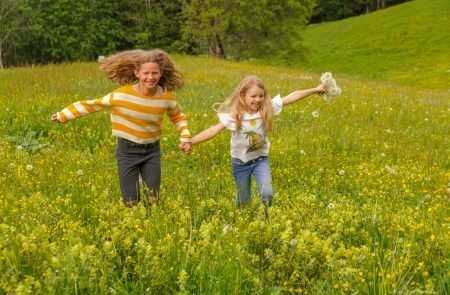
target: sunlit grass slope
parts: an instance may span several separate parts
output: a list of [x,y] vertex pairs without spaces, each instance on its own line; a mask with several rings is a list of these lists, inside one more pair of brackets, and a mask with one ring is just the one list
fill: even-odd
[[[61,125],[49,122],[50,115],[74,101],[101,97],[115,87],[98,72],[97,63],[0,70],[0,294],[415,294],[447,294],[450,288],[449,233],[450,161],[448,91],[414,88],[364,80],[336,78],[343,91],[342,96],[327,103],[318,95],[288,106],[275,119],[270,156],[275,192],[274,203],[266,220],[255,191],[252,204],[237,209],[233,202],[236,191],[230,168],[229,144],[230,132],[224,132],[212,140],[194,147],[193,153],[187,157],[178,150],[178,136],[174,126],[166,117],[163,126],[161,203],[156,206],[139,205],[129,210],[121,202],[115,155],[116,140],[111,135],[108,110]],[[245,64],[202,58],[176,56],[175,61],[185,75],[187,85],[176,94],[188,117],[191,133],[197,133],[217,122],[212,104],[223,100],[246,74],[257,74],[263,79],[272,95],[315,86],[319,83],[319,75],[285,68]]]
[[306,67],[315,71],[321,71],[330,70],[335,72],[348,74],[355,77],[380,79],[398,82],[410,85],[442,89],[450,89],[450,0],[416,0],[373,13],[339,21],[309,26],[304,33],[305,44],[309,50],[307,57],[308,63]]

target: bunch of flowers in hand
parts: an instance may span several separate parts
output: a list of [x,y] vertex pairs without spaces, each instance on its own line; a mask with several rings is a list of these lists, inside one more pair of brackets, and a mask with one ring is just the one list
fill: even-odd
[[326,91],[324,95],[324,99],[328,101],[329,100],[333,97],[336,97],[340,95],[342,91],[341,90],[337,85],[335,80],[330,72],[325,72],[321,77],[320,79],[322,83],[326,85]]

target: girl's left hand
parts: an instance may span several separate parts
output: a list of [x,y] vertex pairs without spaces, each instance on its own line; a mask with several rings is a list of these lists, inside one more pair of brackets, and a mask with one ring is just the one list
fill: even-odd
[[324,84],[320,84],[320,85],[316,87],[316,88],[319,93],[323,93],[326,92],[326,85]]

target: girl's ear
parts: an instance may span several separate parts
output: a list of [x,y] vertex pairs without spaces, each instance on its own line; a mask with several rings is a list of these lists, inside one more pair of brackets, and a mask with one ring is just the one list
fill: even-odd
[[138,76],[139,70],[135,68],[134,70],[134,74],[137,78]]

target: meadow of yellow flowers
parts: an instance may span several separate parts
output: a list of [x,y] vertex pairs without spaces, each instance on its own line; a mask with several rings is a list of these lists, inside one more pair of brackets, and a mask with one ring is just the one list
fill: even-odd
[[[126,208],[121,202],[115,157],[115,139],[110,134],[109,111],[104,111],[61,125],[49,122],[50,115],[75,101],[100,97],[116,87],[103,77],[94,62],[0,70],[0,294],[292,294],[448,294],[450,283],[449,239],[450,227],[449,91],[393,85],[388,82],[356,80],[333,74],[342,89],[342,96],[328,100],[315,96],[286,107],[274,121],[274,130],[269,136],[272,143],[270,155],[276,197],[267,220],[256,193],[251,204],[237,209],[233,203],[235,191],[229,159],[229,133],[223,132],[211,141],[195,146],[192,154],[186,156],[178,150],[178,135],[172,123],[165,117],[162,141],[163,173],[161,202],[157,205]],[[307,73],[296,70],[199,58],[176,56],[174,60],[185,75],[185,87],[176,94],[189,120],[191,133],[195,134],[218,122],[211,105],[224,100],[244,76],[254,74],[262,77],[272,96],[319,85],[321,73]]]

